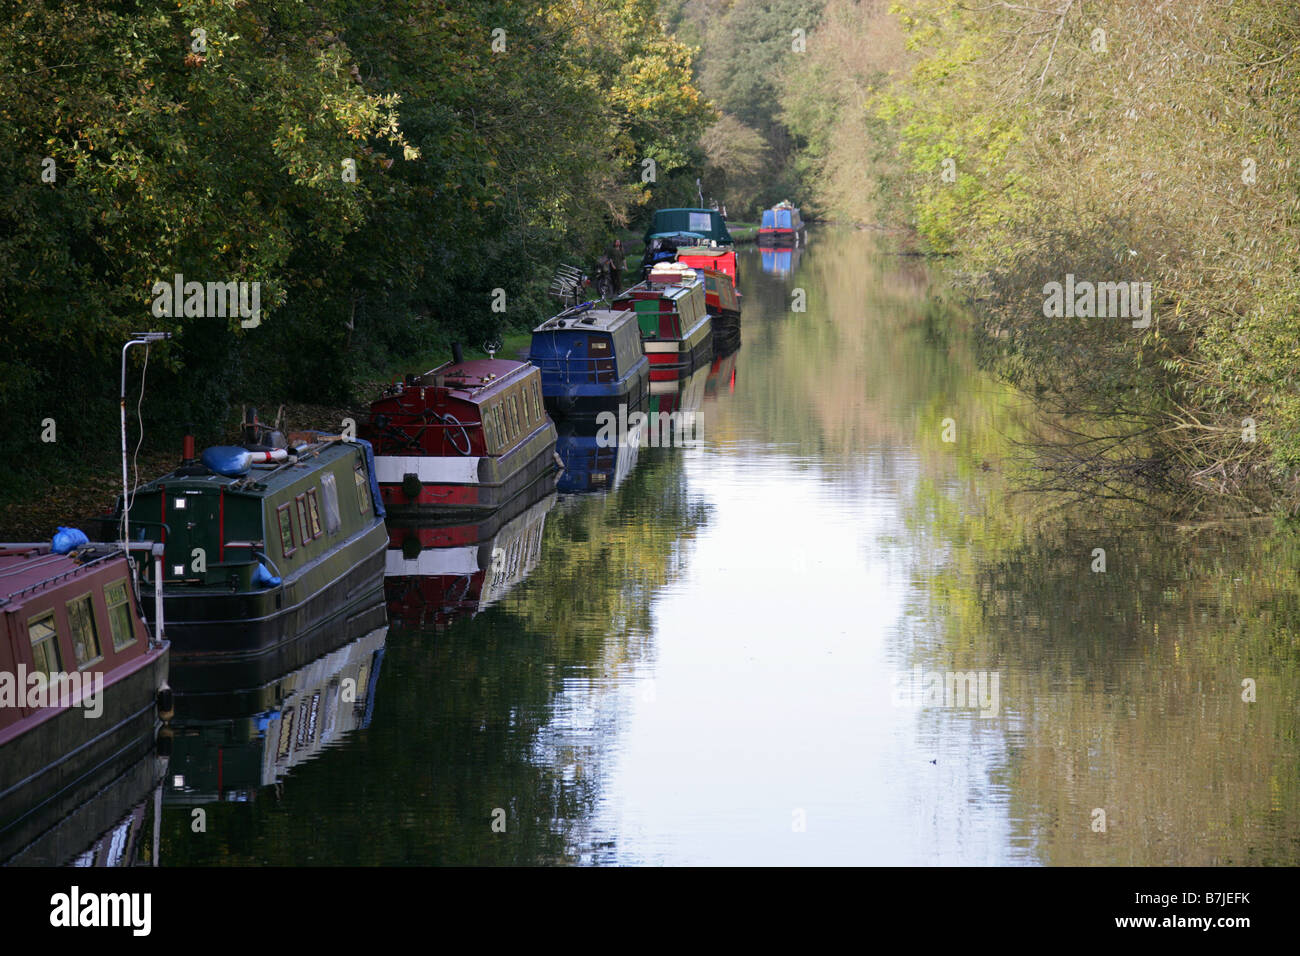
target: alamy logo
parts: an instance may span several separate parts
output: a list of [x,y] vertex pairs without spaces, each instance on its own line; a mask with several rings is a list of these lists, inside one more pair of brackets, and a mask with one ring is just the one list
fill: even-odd
[[941,707],[979,709],[981,717],[996,716],[1000,706],[1000,672],[978,671],[957,672],[951,671],[926,671],[918,666],[909,674],[893,674],[893,704],[902,707]]
[[256,328],[260,323],[260,282],[233,281],[227,282],[211,282],[185,281],[183,274],[176,273],[170,283],[161,280],[154,283],[151,293],[154,297],[151,313],[156,317],[239,317],[241,328]]
[[698,447],[702,439],[699,416],[693,411],[663,412],[628,412],[626,404],[620,404],[617,416],[613,411],[602,411],[596,415],[597,432],[596,439],[597,446],[603,448],[619,447],[621,436],[629,436],[630,431],[636,432],[636,437],[632,439],[640,447]]
[[131,927],[135,936],[148,936],[151,930],[151,893],[80,893],[78,886],[73,885],[68,893],[54,894],[51,898],[50,926],[61,928],[92,927]]
[[28,672],[24,664],[19,663],[16,673],[0,671],[0,708],[11,707],[41,708],[83,706],[86,718],[97,718],[103,714],[103,696],[104,676],[102,672],[69,673],[59,672],[49,674],[39,671]]
[[1074,274],[1067,274],[1063,283],[1052,281],[1044,285],[1042,290],[1044,295],[1043,316],[1051,318],[1108,318],[1113,317],[1133,319],[1132,328],[1146,328],[1150,326],[1152,286],[1151,282],[1104,282],[1076,281]]

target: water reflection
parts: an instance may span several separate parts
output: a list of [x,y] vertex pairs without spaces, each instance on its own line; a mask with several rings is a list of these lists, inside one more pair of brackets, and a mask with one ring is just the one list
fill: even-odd
[[[1297,761],[1300,542],[1294,534],[1166,526],[1147,516],[1071,506],[1015,492],[1011,441],[1033,410],[981,370],[967,323],[923,261],[879,254],[868,233],[822,231],[779,283],[763,272],[759,250],[744,252],[745,347],[660,388],[650,411],[702,410],[702,440],[690,447],[642,447],[625,469],[615,460],[603,494],[565,494],[511,530],[465,529],[465,541],[397,541],[399,560],[417,562],[432,549],[463,549],[464,563],[428,597],[389,593],[396,617],[371,725],[323,759],[299,766],[276,799],[236,808],[213,804],[207,835],[192,835],[187,817],[165,818],[163,858],[175,863],[721,863],[996,864],[1300,862],[1300,768]],[[955,689],[951,699],[900,701],[899,682],[932,676]],[[967,676],[998,677],[997,706],[980,709],[955,693]],[[503,589],[487,585],[495,551],[520,556]],[[430,569],[391,578],[415,590]],[[788,293],[797,285],[807,296],[799,312]]]
[[390,528],[390,545],[386,556],[385,588],[391,621],[398,627],[444,630],[457,620],[472,617],[502,598],[508,590],[525,579],[536,565],[540,555],[546,517],[557,499],[555,492],[541,490],[531,498],[524,495],[485,520],[453,525],[396,525]]
[[56,802],[33,810],[35,815],[24,822],[25,831],[39,834],[31,840],[12,832],[0,845],[0,862],[7,866],[55,866],[104,867],[159,865],[159,849],[157,825],[163,782],[168,770],[168,758],[155,752],[152,732],[135,748],[137,756],[104,767],[89,780],[83,780],[78,792],[92,794],[81,803]]
[[316,649],[331,648],[309,663],[259,684],[236,684],[178,697],[172,760],[164,803],[184,807],[224,801],[240,803],[257,799],[260,789],[279,783],[293,769],[317,757],[370,724],[388,627],[382,625],[383,605],[373,605],[369,611],[320,630],[312,637]]
[[758,250],[761,270],[766,274],[781,277],[789,276],[797,269],[800,257],[804,251],[803,247],[795,248],[763,247]]
[[641,423],[635,422],[625,425],[617,422],[613,428],[604,427],[593,420],[585,422],[563,422],[558,425],[559,433],[556,452],[565,466],[556,490],[566,494],[616,490],[636,465],[642,430]]

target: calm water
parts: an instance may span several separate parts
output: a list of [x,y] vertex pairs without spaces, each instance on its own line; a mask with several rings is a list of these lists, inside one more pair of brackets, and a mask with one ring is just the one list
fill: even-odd
[[[743,254],[744,345],[735,356],[656,397],[659,408],[700,406],[698,446],[626,450],[589,483],[604,490],[547,498],[483,537],[487,545],[393,553],[389,624],[179,731],[164,797],[161,859],[164,864],[709,863],[732,864],[1224,864],[1300,862],[1297,681],[1300,546],[1263,528],[1193,530],[1012,493],[1005,477],[1012,439],[1030,411],[978,369],[960,312],[944,304],[939,282],[920,261],[877,254],[867,234],[821,231],[795,256]],[[924,695],[952,672],[972,675],[976,699]],[[206,832],[194,833],[195,807],[205,810]],[[1255,701],[1242,700],[1244,680],[1254,680]]]

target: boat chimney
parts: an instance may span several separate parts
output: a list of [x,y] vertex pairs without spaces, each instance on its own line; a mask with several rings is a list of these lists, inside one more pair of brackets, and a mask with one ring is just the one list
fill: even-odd
[[453,359],[456,364],[460,364],[464,361],[462,348],[459,342],[453,342],[451,346],[452,350]]
[[187,465],[192,464],[195,459],[195,443],[193,434],[187,433],[183,439],[182,464]]

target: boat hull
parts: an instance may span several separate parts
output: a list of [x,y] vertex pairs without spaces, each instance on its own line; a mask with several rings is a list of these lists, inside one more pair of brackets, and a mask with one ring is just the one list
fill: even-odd
[[[387,534],[382,520],[376,520],[348,540],[301,569],[278,586],[251,591],[233,592],[189,587],[164,589],[164,623],[166,635],[172,642],[176,690],[184,692],[188,663],[245,660],[272,653],[301,634],[323,625],[350,611],[357,600],[381,586]],[[145,613],[152,621],[153,605],[145,601]]]
[[712,320],[708,316],[680,339],[647,339],[643,341],[643,346],[650,361],[650,378],[652,382],[675,380],[684,370],[688,371],[710,360],[712,355]]
[[787,247],[797,245],[801,238],[803,229],[778,229],[766,231],[760,230],[756,237],[756,244],[763,246],[772,246]]
[[558,477],[558,462],[555,455],[557,433],[553,423],[547,420],[526,439],[502,455],[475,459],[432,456],[377,456],[376,463],[380,492],[389,515],[394,519],[418,519],[464,521],[488,514],[510,504],[520,495]]
[[548,413],[557,418],[575,418],[592,417],[619,405],[637,406],[642,402],[647,392],[650,375],[650,363],[643,359],[636,364],[626,377],[618,382],[606,384],[579,384],[566,388],[546,383],[543,387],[543,399]]
[[169,649],[165,644],[138,659],[139,663],[102,688],[102,714],[90,719],[84,706],[69,706],[29,726],[17,725],[19,732],[0,745],[0,859],[24,848],[48,829],[52,820],[57,821],[92,798],[104,785],[153,753],[160,722],[157,706],[158,692],[168,681]]

